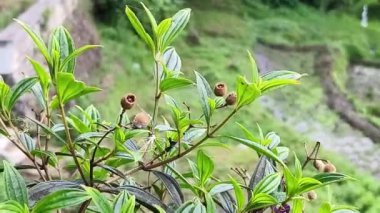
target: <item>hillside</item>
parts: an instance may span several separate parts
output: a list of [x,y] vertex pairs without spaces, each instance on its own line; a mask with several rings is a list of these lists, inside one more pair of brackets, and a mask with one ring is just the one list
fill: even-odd
[[[188,33],[175,43],[176,49],[182,58],[184,74],[193,77],[193,70],[200,70],[212,84],[222,80],[233,87],[235,76],[239,73],[248,74],[248,61],[245,53],[247,49],[254,51],[261,70],[286,69],[308,74],[297,89],[289,88],[269,95],[244,112],[245,116],[234,121],[244,124],[259,124],[265,132],[276,131],[285,144],[295,148],[296,154],[301,158],[305,158],[304,145],[311,146],[316,141],[321,141],[324,147],[323,155],[338,165],[338,170],[350,174],[360,180],[342,186],[328,197],[326,191],[319,192],[321,199],[316,202],[321,202],[325,199],[333,199],[335,203],[349,203],[356,206],[363,212],[380,212],[379,200],[380,185],[371,175],[379,175],[378,166],[379,147],[373,142],[380,142],[368,138],[361,129],[351,124],[335,109],[328,104],[329,96],[324,87],[318,68],[315,55],[319,51],[296,51],[299,49],[320,46],[326,47],[331,55],[331,78],[357,115],[375,128],[379,128],[379,116],[377,108],[380,100],[375,95],[359,96],[350,84],[358,78],[350,71],[354,64],[370,64],[377,67],[380,53],[377,48],[380,36],[380,21],[371,21],[368,28],[362,28],[356,15],[344,13],[324,12],[301,4],[294,8],[273,8],[263,4],[236,3],[231,7],[227,0],[208,3],[197,1],[185,4],[193,10]],[[103,59],[101,67],[93,76],[92,83],[99,83],[104,91],[82,103],[94,102],[101,105],[101,109],[108,119],[116,119],[119,110],[118,101],[125,92],[134,92],[139,98],[140,108],[148,110],[153,107],[149,101],[153,96],[153,88],[149,84],[141,85],[147,78],[153,80],[152,69],[147,49],[130,28],[123,16],[116,24],[98,24],[103,50]],[[250,170],[254,166],[243,164],[247,162],[239,157],[244,150],[238,153],[228,153],[229,157],[224,157],[226,151],[213,149],[210,153],[216,161],[226,162],[224,168],[218,172],[225,172],[231,167],[241,166]],[[199,108],[197,100],[192,98],[192,92],[184,91],[172,95],[181,99],[191,108]],[[232,122],[224,129],[225,133],[239,131],[237,126]],[[376,85],[370,85],[376,90]]]

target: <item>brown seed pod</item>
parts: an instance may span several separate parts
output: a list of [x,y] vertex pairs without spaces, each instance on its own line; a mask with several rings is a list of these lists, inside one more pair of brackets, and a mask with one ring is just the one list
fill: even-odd
[[225,100],[226,101],[226,105],[234,105],[236,103],[237,99],[236,93],[233,92],[229,94],[228,95]]
[[307,194],[307,198],[311,201],[317,199],[317,194],[313,189],[311,192],[310,190]]
[[313,165],[317,170],[321,172],[324,171],[325,165],[325,163],[321,160],[315,160],[313,163]]
[[133,127],[137,129],[143,129],[147,127],[150,121],[151,117],[147,113],[143,112],[140,112],[136,114],[132,122]]
[[227,91],[227,86],[226,84],[222,82],[218,82],[215,86],[214,89],[214,94],[217,96],[224,97],[222,96],[226,95]]
[[120,102],[121,106],[124,109],[122,110],[127,110],[131,109],[134,105],[136,100],[136,96],[134,94],[130,93],[129,93],[122,97],[122,98]]
[[332,173],[336,172],[336,168],[333,164],[329,162],[330,163],[325,164],[324,171],[326,173]]

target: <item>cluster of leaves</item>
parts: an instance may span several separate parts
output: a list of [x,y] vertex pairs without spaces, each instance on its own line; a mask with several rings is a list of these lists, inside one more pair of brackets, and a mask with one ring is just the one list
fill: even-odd
[[[136,32],[151,51],[154,64],[155,87],[152,113],[148,120],[137,116],[130,122],[126,113],[133,105],[122,109],[116,122],[103,121],[97,109],[92,105],[84,109],[78,106],[66,113],[65,106],[68,102],[82,96],[99,90],[75,79],[75,59],[84,52],[97,46],[91,45],[76,49],[69,33],[62,27],[57,28],[51,35],[48,45],[44,43],[40,36],[23,23],[19,22],[32,39],[45,59],[46,66],[29,58],[37,77],[27,78],[11,88],[1,81],[0,111],[1,115],[1,132],[28,157],[32,165],[20,165],[12,166],[4,160],[3,174],[8,201],[0,204],[0,211],[17,212],[47,212],[59,209],[77,207],[80,212],[90,211],[101,212],[133,212],[144,208],[156,212],[262,212],[266,210],[274,212],[303,212],[303,202],[309,201],[302,195],[313,190],[337,182],[352,179],[344,174],[334,173],[321,173],[311,177],[305,177],[302,171],[303,167],[296,157],[293,172],[285,163],[289,152],[288,148],[280,146],[280,138],[273,132],[256,136],[244,126],[240,126],[246,137],[222,136],[247,146],[257,153],[260,159],[248,184],[243,184],[231,177],[221,180],[212,175],[216,164],[201,148],[211,145],[224,146],[221,142],[208,139],[222,137],[215,135],[226,123],[244,107],[248,106],[258,98],[269,91],[288,85],[298,84],[301,75],[291,71],[276,71],[260,76],[254,58],[249,54],[251,65],[251,79],[238,75],[234,92],[236,99],[232,102],[223,97],[214,95],[208,81],[199,73],[195,71],[195,83],[181,72],[181,60],[174,47],[170,46],[174,40],[184,29],[190,19],[190,9],[182,9],[172,17],[158,23],[148,8],[142,4],[150,22],[151,29],[149,34],[130,7],[126,7],[126,14]],[[32,91],[42,108],[35,118],[28,118],[36,127],[35,138],[28,129],[17,128],[13,121],[23,119],[12,114],[12,108],[17,100],[27,91]],[[202,110],[200,118],[195,119],[188,106],[181,106],[173,97],[169,96],[168,91],[190,86],[196,86]],[[40,182],[27,185],[17,169],[32,169],[38,172]],[[176,161],[197,150],[196,161],[188,160],[190,172],[180,171],[176,165]],[[321,207],[320,212],[337,212],[341,210],[355,212],[351,208],[333,205],[327,202]],[[167,109],[172,112],[170,119],[159,111],[160,99],[164,97]],[[146,172],[148,181],[135,181],[137,171]],[[228,115],[221,120],[217,120],[214,115],[221,110],[227,111]],[[53,141],[59,142],[59,151],[51,151]],[[150,182],[150,172],[157,178]],[[184,190],[193,196],[184,196]],[[310,161],[308,156],[305,166]]]

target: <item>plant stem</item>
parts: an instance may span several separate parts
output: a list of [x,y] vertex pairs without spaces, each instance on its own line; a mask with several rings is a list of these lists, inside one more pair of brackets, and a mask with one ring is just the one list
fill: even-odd
[[[199,146],[204,142],[213,136],[220,128],[224,126],[227,122],[227,121],[239,110],[235,108],[223,121],[208,134],[203,137],[199,142],[195,144],[191,147],[178,155],[172,157],[154,164],[152,164],[157,158],[157,157],[147,163],[143,164],[140,165],[130,170],[125,173],[125,176],[132,174],[140,170],[150,170],[169,163],[183,157],[195,149]],[[111,183],[119,179],[119,177],[115,177],[115,178],[108,180],[107,183]],[[162,156],[164,152],[159,155],[160,156]]]
[[[158,72],[159,68],[159,63],[158,59],[155,59],[155,73],[156,77],[155,90],[155,96],[154,107],[152,119],[151,124],[151,131],[153,131],[155,125],[156,119],[158,112],[158,106],[159,100],[161,96],[161,92],[159,91],[159,87],[161,76],[160,77]],[[159,57],[160,53],[159,55],[158,53],[156,57]]]
[[[62,103],[59,104],[60,112],[62,117],[62,121],[64,125],[65,131],[66,136],[68,140],[68,149],[73,157],[73,159],[79,172],[81,177],[86,185],[88,185],[88,183],[85,177],[80,164],[75,154],[75,148],[71,138],[71,136],[66,118],[64,107]],[[60,101],[60,98],[59,99]]]

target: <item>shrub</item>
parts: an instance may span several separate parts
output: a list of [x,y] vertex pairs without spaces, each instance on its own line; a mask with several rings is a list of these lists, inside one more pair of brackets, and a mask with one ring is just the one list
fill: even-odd
[[[136,32],[151,51],[154,64],[155,87],[152,112],[140,111],[130,122],[127,115],[140,98],[129,92],[119,100],[121,109],[116,122],[103,121],[95,106],[77,107],[79,114],[65,112],[65,106],[71,101],[100,89],[75,79],[75,58],[86,51],[99,46],[89,45],[76,49],[69,33],[65,28],[59,27],[52,33],[49,43],[45,44],[39,36],[26,25],[19,22],[32,39],[45,59],[47,69],[39,61],[28,59],[36,72],[36,77],[27,77],[11,88],[4,82],[0,82],[0,117],[1,133],[23,152],[33,165],[13,165],[4,160],[3,174],[5,191],[8,200],[0,204],[0,211],[23,212],[48,212],[59,209],[75,207],[81,212],[89,211],[104,212],[133,212],[144,208],[156,212],[262,212],[266,210],[274,212],[303,212],[303,203],[318,198],[313,190],[336,182],[349,181],[350,177],[336,172],[332,162],[318,158],[319,142],[302,164],[294,155],[294,169],[290,169],[286,163],[290,149],[280,145],[280,137],[273,132],[264,135],[261,130],[259,135],[255,135],[243,125],[238,125],[245,134],[244,138],[231,135],[221,136],[216,134],[234,116],[264,94],[279,87],[297,84],[302,75],[291,71],[277,71],[260,76],[253,57],[248,54],[251,65],[251,77],[238,76],[234,90],[222,82],[217,82],[216,96],[208,82],[200,73],[195,72],[195,82],[181,73],[181,60],[174,47],[170,46],[175,38],[184,30],[190,17],[190,9],[182,9],[172,17],[157,23],[149,10],[143,5],[152,27],[149,35],[132,10],[127,6],[126,13]],[[237,176],[243,178],[242,183],[231,176],[220,179],[213,176],[214,169],[220,162],[214,162],[202,148],[212,145],[223,146],[224,144],[213,139],[226,138],[251,148],[260,158],[253,175],[248,175],[243,169],[235,169]],[[12,109],[18,99],[27,91],[32,91],[42,107],[36,118],[26,118],[37,128],[33,139],[29,130],[16,127],[15,120],[26,120],[12,113]],[[195,86],[197,90],[194,95],[199,97],[202,112],[196,112],[179,103],[167,93],[178,88]],[[39,175],[39,183],[26,184],[18,169],[34,169]],[[320,208],[319,212],[355,212],[351,207],[341,206],[326,202]],[[196,158],[188,161],[191,172],[185,172],[176,165],[176,161],[196,151]],[[303,170],[309,163],[317,160],[320,172],[312,177],[304,175]],[[219,121],[214,116],[222,111],[227,112],[227,116]],[[159,105],[172,113],[170,119],[159,110]],[[139,173],[144,174],[149,181],[137,179]],[[59,150],[52,149],[52,142],[57,142]],[[162,106],[161,99],[165,99],[166,105]],[[67,164],[68,158],[73,162]]]

